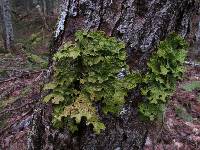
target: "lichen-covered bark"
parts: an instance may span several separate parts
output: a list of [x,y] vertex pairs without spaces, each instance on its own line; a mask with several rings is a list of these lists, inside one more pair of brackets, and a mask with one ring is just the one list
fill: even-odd
[[14,37],[12,23],[11,14],[11,10],[9,0],[0,0],[0,4],[1,10],[0,9],[2,23],[3,29],[3,37],[5,49],[10,50],[14,47]]
[[[191,18],[192,22],[191,20],[189,27],[190,25],[189,29],[190,27],[190,32],[187,36],[189,43],[190,41],[191,46],[189,50],[189,54],[190,58],[196,61],[200,61],[200,8],[196,13],[196,15],[193,15]],[[199,4],[200,6],[200,3]],[[198,5],[197,6],[198,8]]]
[[[61,12],[61,16],[58,22],[57,29],[54,35],[51,47],[52,54],[56,52],[61,45],[63,41],[73,40],[75,31],[79,29],[90,31],[102,30],[106,32],[106,34],[114,36],[125,42],[128,55],[128,59],[127,61],[131,68],[145,71],[146,67],[146,61],[154,50],[157,43],[164,38],[171,32],[179,32],[183,37],[187,37],[192,34],[190,30],[193,26],[191,22],[193,17],[198,15],[197,10],[199,7],[199,2],[194,0],[115,0],[63,0],[64,8]],[[80,134],[75,136],[69,134],[66,129],[59,131],[55,130],[50,126],[45,130],[43,138],[45,137],[45,141],[43,145],[43,149],[65,149],[106,150],[131,150],[142,149],[148,130],[148,125],[138,119],[137,107],[138,95],[137,91],[132,91],[127,99],[127,103],[119,117],[109,116],[105,116],[101,114],[101,118],[106,126],[106,130],[99,135],[92,134],[90,127],[85,127],[84,124],[80,125]],[[36,133],[35,136],[39,136]]]

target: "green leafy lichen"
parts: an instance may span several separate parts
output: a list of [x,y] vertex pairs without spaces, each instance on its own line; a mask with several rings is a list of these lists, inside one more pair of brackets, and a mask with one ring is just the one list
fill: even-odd
[[[164,110],[168,99],[172,94],[175,88],[176,83],[181,77],[184,71],[184,67],[183,65],[186,55],[187,44],[180,36],[173,34],[159,44],[157,51],[152,56],[147,64],[148,68],[146,74],[141,74],[130,72],[128,65],[126,65],[126,55],[124,43],[118,41],[112,37],[107,37],[103,32],[89,32],[89,33],[78,31],[76,34],[76,39],[74,43],[70,42],[66,43],[54,56],[55,65],[54,68],[54,76],[53,81],[45,85],[44,89],[52,92],[43,99],[46,102],[52,101],[54,110],[53,115],[53,124],[57,127],[62,127],[63,123],[73,132],[78,130],[77,126],[81,121],[83,117],[86,118],[86,125],[92,124],[95,132],[98,133],[105,128],[98,114],[100,110],[105,114],[111,113],[114,114],[118,114],[125,102],[124,98],[129,90],[135,88],[139,83],[141,86],[141,95],[143,95],[144,99],[139,105],[139,111],[143,116],[153,120],[157,118]],[[122,71],[126,72],[125,75],[119,76]],[[96,103],[100,104],[101,107],[96,107]]]
[[[92,124],[96,133],[100,133],[105,127],[98,115],[98,112],[95,106],[95,102],[100,102],[102,110],[105,114],[109,113],[118,114],[125,102],[124,98],[129,90],[134,88],[139,79],[137,74],[130,73],[128,65],[126,65],[126,52],[124,43],[118,41],[112,37],[107,37],[103,32],[90,32],[88,33],[80,31],[75,34],[76,38],[75,43],[67,42],[54,56],[54,60],[56,63],[54,67],[54,78],[52,82],[45,85],[45,90],[52,90],[52,92],[44,98],[45,103],[50,101],[54,104],[53,124],[59,127],[64,117],[70,130],[73,132],[77,130],[76,124],[81,122],[82,117],[86,118],[88,124]],[[122,78],[118,78],[118,75],[123,68],[126,72],[126,76]]]
[[146,97],[146,101],[141,103],[139,107],[140,112],[146,117],[147,117],[151,120],[154,120],[158,115],[162,113],[165,107],[164,106],[167,102],[168,99],[172,94],[175,88],[177,80],[181,79],[182,74],[183,76],[184,68],[184,61],[186,57],[186,54],[187,44],[184,39],[179,36],[175,34],[171,34],[168,38],[161,42],[160,43],[156,52],[153,54],[148,63],[148,69],[147,73],[143,76],[143,87],[141,90],[141,94],[145,96]]

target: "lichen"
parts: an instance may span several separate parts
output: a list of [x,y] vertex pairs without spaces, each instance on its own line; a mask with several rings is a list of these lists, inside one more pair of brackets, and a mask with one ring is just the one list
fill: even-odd
[[[76,33],[76,39],[75,43],[66,43],[61,50],[54,55],[54,59],[56,63],[54,70],[54,79],[50,84],[45,85],[45,89],[49,89],[53,91],[43,99],[46,103],[50,101],[54,104],[53,124],[58,127],[61,127],[63,117],[68,127],[74,133],[78,128],[75,126],[80,123],[84,116],[86,119],[86,125],[92,124],[96,133],[100,133],[105,127],[98,115],[98,111],[101,111],[105,114],[111,113],[115,115],[119,114],[125,102],[124,98],[127,94],[128,90],[133,89],[140,80],[137,74],[130,72],[127,64],[126,63],[126,52],[124,43],[118,41],[113,37],[108,37],[102,32],[91,32],[88,33],[80,31]],[[95,105],[96,101],[102,105],[100,110],[96,109]]]
[[57,21],[56,30],[54,34],[55,34],[55,38],[57,38],[57,36],[61,33],[59,32],[64,31],[65,24],[64,24],[66,19],[67,13],[68,15],[68,10],[69,0],[67,0],[64,2],[63,3],[60,7],[61,8],[60,11],[60,15],[58,21],[59,19],[58,23]]
[[187,44],[183,38],[175,34],[171,34],[168,38],[161,42],[160,43],[158,47],[158,50],[153,54],[148,63],[148,69],[145,75],[143,75],[143,86],[141,89],[141,94],[145,97],[146,101],[141,103],[140,102],[139,109],[140,113],[151,120],[158,118],[158,116],[162,114],[164,110],[168,100],[172,94],[175,88],[177,80],[178,81],[182,77],[184,70],[184,63],[186,56],[186,54]]

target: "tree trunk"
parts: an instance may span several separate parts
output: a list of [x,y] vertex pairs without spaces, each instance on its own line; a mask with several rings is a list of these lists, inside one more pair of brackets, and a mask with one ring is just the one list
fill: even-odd
[[25,3],[26,5],[26,9],[27,13],[29,13],[31,9],[31,1],[29,0],[24,1],[27,3]]
[[1,6],[1,14],[3,30],[3,37],[5,49],[10,51],[11,50],[14,48],[14,38],[13,29],[11,16],[11,12],[9,0],[0,0]]
[[54,5],[53,6],[54,2],[53,0],[46,0],[47,9],[47,13],[49,16],[54,14],[53,13]]
[[[63,41],[73,40],[75,31],[80,29],[90,31],[102,30],[108,34],[117,38],[125,42],[128,55],[128,63],[133,70],[138,69],[145,72],[146,66],[146,61],[154,50],[155,46],[171,32],[177,32],[186,38],[190,35],[191,30],[191,17],[197,15],[197,11],[199,4],[194,0],[114,0],[63,0],[61,7],[61,15],[58,21],[57,27],[51,43],[51,55],[57,52]],[[49,114],[51,111],[51,105],[47,106],[41,105],[37,112],[35,114],[38,123],[33,124],[33,128],[30,141],[32,149],[40,149],[66,149],[103,150],[134,150],[143,148],[150,125],[141,121],[138,116],[137,109],[137,104],[139,99],[137,90],[130,92],[130,93],[123,111],[119,117],[107,116],[101,115],[101,117],[106,126],[106,130],[99,135],[96,135],[91,132],[90,128],[83,125],[80,126],[81,131],[79,135],[70,135],[66,129],[59,131],[54,129],[51,126]],[[43,132],[41,137],[41,131]]]
[[43,12],[43,13],[46,18],[47,14],[47,7],[46,0],[42,0]]

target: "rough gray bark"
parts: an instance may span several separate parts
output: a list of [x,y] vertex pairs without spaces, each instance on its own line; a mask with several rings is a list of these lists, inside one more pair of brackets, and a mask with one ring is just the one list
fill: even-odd
[[[189,55],[191,59],[197,61],[197,62],[200,61],[200,15],[194,15],[196,16],[192,16],[191,20],[193,20],[190,23],[190,35],[189,33],[188,38],[191,44],[191,46],[189,50]],[[200,8],[197,13],[198,14],[200,14]]]
[[[191,33],[191,18],[197,14],[197,10],[199,7],[199,2],[192,0],[114,0],[63,0],[63,6],[61,10],[61,16],[58,21],[57,28],[54,34],[51,47],[51,54],[54,54],[60,47],[63,41],[73,40],[75,31],[79,29],[90,31],[103,30],[109,35],[112,35],[125,42],[128,55],[128,63],[132,69],[137,69],[145,71],[146,65],[146,61],[154,50],[159,41],[163,39],[171,32],[175,31],[179,33],[184,37],[188,37]],[[82,124],[80,126],[80,131],[79,135],[71,136],[66,129],[60,131],[53,129],[50,124],[48,114],[47,112],[43,114],[43,118],[40,116],[39,125],[42,123],[45,128],[42,138],[36,129],[37,123],[33,125],[32,143],[34,143],[34,138],[39,139],[43,139],[43,143],[39,142],[35,145],[39,143],[41,149],[72,149],[95,150],[131,150],[142,149],[144,144],[149,125],[143,122],[138,119],[137,106],[138,100],[141,100],[137,91],[137,90],[130,92],[127,102],[121,115],[117,117],[109,116],[105,116],[101,114],[101,118],[106,126],[106,130],[99,135],[92,134],[90,127],[87,127]],[[34,115],[41,115],[42,110],[52,110],[47,106],[42,106],[39,112]],[[33,144],[32,149],[37,149]]]
[[3,37],[5,49],[9,50],[9,51],[14,48],[14,38],[13,29],[11,16],[11,12],[9,0],[0,0],[1,12],[2,23],[3,29]]

